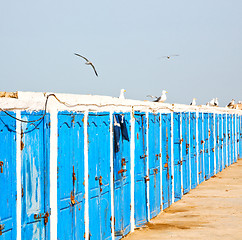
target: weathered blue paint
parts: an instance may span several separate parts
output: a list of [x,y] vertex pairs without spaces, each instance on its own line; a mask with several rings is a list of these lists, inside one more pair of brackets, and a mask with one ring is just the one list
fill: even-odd
[[206,180],[210,178],[210,170],[209,165],[210,167],[210,161],[209,154],[210,156],[209,143],[209,117],[208,113],[204,113],[204,117],[203,122],[204,126],[203,131],[204,129],[204,164],[205,174],[205,178]]
[[223,135],[222,139],[223,149],[223,169],[228,166],[227,148],[227,118],[226,114],[224,114],[222,115],[223,123]]
[[232,116],[232,144],[233,154],[232,163],[235,163],[237,161],[236,158],[236,116],[234,113]]
[[239,130],[239,158],[242,158],[242,116],[239,116],[239,124],[238,122]]
[[57,181],[58,187],[57,191],[58,203],[58,221],[57,227],[58,233],[57,240],[66,239],[84,239],[84,167],[84,129],[83,122],[84,116],[82,113],[65,111],[58,113],[58,164],[58,177]]
[[204,181],[205,176],[204,169],[204,140],[203,123],[203,113],[199,113],[198,122],[198,154],[198,165],[199,163],[198,170],[199,184]]
[[171,114],[161,114],[162,134],[162,187],[163,205],[163,209],[167,208],[168,207],[172,204],[172,183],[171,156]]
[[222,171],[223,167],[223,146],[222,148],[223,144],[223,127],[222,118],[222,114],[218,114],[218,152],[219,150],[218,156],[219,162],[219,166],[218,170],[221,171]]
[[196,136],[197,132],[196,123],[196,114],[195,112],[191,112],[190,115],[190,155],[191,173],[191,188],[194,189],[197,185],[197,143],[196,145],[197,141]]
[[220,114],[215,114],[215,126],[214,124],[215,137],[214,141],[215,145],[215,163],[216,161],[215,174],[217,174],[219,172],[220,166],[219,149],[219,142],[220,144],[219,139],[219,117],[218,115]]
[[[119,239],[126,235],[130,230],[130,206],[131,202],[130,185],[130,144],[127,140],[123,140],[121,135],[119,143],[120,149],[118,153],[114,151],[113,156],[113,161],[114,171],[113,170],[114,177],[114,216],[115,222],[114,220],[115,235],[116,239]],[[129,137],[130,137],[130,113],[117,113],[124,115]]]
[[147,185],[146,185],[148,178],[146,174],[147,164],[147,145],[146,141],[147,131],[147,120],[145,114],[140,112],[135,112],[134,116],[135,118],[135,153],[134,174],[134,178],[135,183],[134,190],[134,209],[135,225],[140,226],[146,223],[148,219],[147,200]]
[[227,116],[227,152],[228,162],[228,166],[232,165],[231,164],[231,158],[232,160],[231,153],[231,148],[232,150],[231,146],[232,142],[231,139],[232,141],[231,137],[232,139],[231,126],[231,116],[229,113]]
[[149,155],[149,180],[150,178],[149,185],[149,192],[150,214],[150,218],[157,216],[161,209],[161,202],[160,195],[161,197],[160,188],[160,160],[161,156],[160,149],[160,114],[157,114],[149,113],[148,127]]
[[[22,161],[22,221],[21,219],[22,227],[22,239],[49,239],[50,216],[48,219],[48,223],[45,225],[43,216],[48,212],[50,214],[49,203],[49,142],[50,124],[49,113],[40,121],[31,123],[22,123],[22,128],[21,145],[22,151],[21,155]],[[22,112],[22,119],[30,121],[38,119],[44,114],[43,110],[38,112]]]
[[214,176],[215,164],[214,162],[215,158],[215,153],[214,140],[215,142],[214,137],[214,115],[213,113],[209,113],[209,139],[210,155],[210,177],[213,176]]
[[187,112],[183,112],[182,115],[182,141],[182,162],[183,180],[183,194],[185,194],[189,192],[190,190],[190,162],[189,153],[190,149],[189,136],[189,113]]
[[240,132],[240,116],[238,115],[236,115],[236,148],[237,150],[236,161],[240,158],[239,155],[240,150],[239,149]]
[[[0,140],[1,138],[0,147],[0,184],[0,220],[0,225],[3,227],[2,232],[0,239],[9,240],[16,239],[16,121],[8,116],[4,113],[0,111]],[[13,116],[15,116],[15,113],[9,112]]]
[[111,239],[111,206],[110,183],[110,117],[109,113],[103,112],[99,113],[89,113],[88,118],[88,164],[89,186],[89,225],[90,239]]
[[175,202],[182,198],[181,178],[182,163],[181,152],[181,143],[182,145],[181,136],[181,113],[178,113],[174,112],[173,115],[173,142],[174,146],[173,150],[174,154],[174,200]]

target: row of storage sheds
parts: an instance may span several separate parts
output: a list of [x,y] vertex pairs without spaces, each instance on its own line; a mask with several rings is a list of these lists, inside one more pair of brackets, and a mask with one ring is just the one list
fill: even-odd
[[0,99],[0,107],[9,110],[0,112],[0,207],[0,239],[119,239],[156,216],[162,211],[198,185],[237,161],[242,154],[242,118],[241,111],[207,107],[195,107],[144,102],[101,97],[58,94],[49,97],[47,111],[42,110],[47,96],[40,93],[19,93],[19,99]]

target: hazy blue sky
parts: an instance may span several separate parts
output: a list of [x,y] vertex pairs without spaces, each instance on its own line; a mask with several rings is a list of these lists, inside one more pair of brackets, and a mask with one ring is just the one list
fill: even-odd
[[[242,0],[125,0],[119,1],[95,0],[91,1],[83,0],[76,1],[48,0],[36,1],[30,0],[8,1],[0,0],[0,91],[49,91],[69,93],[92,94],[118,96],[121,88],[126,88],[126,98],[143,100],[147,94],[160,95],[163,89],[168,91],[168,103],[189,103],[193,97],[197,97],[199,103],[205,103],[214,97],[218,97],[221,105],[225,104],[233,98],[237,100],[242,100]],[[84,65],[85,61],[74,56],[74,52],[80,53],[90,59],[95,65],[100,77],[96,77],[90,66]],[[161,57],[169,54],[179,54],[180,56],[169,60]]]

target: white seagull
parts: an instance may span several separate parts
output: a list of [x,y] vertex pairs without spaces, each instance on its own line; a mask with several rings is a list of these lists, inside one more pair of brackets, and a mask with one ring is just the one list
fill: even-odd
[[192,103],[191,101],[190,105],[195,106],[196,104],[196,98],[193,98]]
[[125,92],[127,91],[125,89],[121,89],[120,92],[119,100],[120,99],[125,99],[124,95],[124,91]]
[[234,107],[235,101],[236,100],[232,99],[227,106],[227,107],[232,108]]
[[98,74],[93,64],[92,65],[92,61],[91,63],[86,57],[79,55],[81,54],[74,53],[75,55],[80,57],[86,60],[86,64],[85,62],[86,65],[91,65],[96,75],[97,77],[98,75]]
[[169,93],[165,90],[163,90],[162,93],[163,94],[159,97],[154,96],[150,95],[147,95],[147,97],[155,98],[157,99],[153,101],[156,102],[162,102],[162,103],[166,101],[167,99],[166,93]]

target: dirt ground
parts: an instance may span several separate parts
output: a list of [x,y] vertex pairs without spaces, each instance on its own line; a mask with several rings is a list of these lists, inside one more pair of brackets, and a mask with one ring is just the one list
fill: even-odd
[[183,196],[181,200],[177,202],[153,219],[148,224],[125,237],[124,240],[138,240],[149,239],[154,240],[179,239],[196,239],[217,240],[228,239],[242,240],[242,158],[238,162],[225,169],[214,177],[202,183],[197,188],[192,190],[187,194]]

